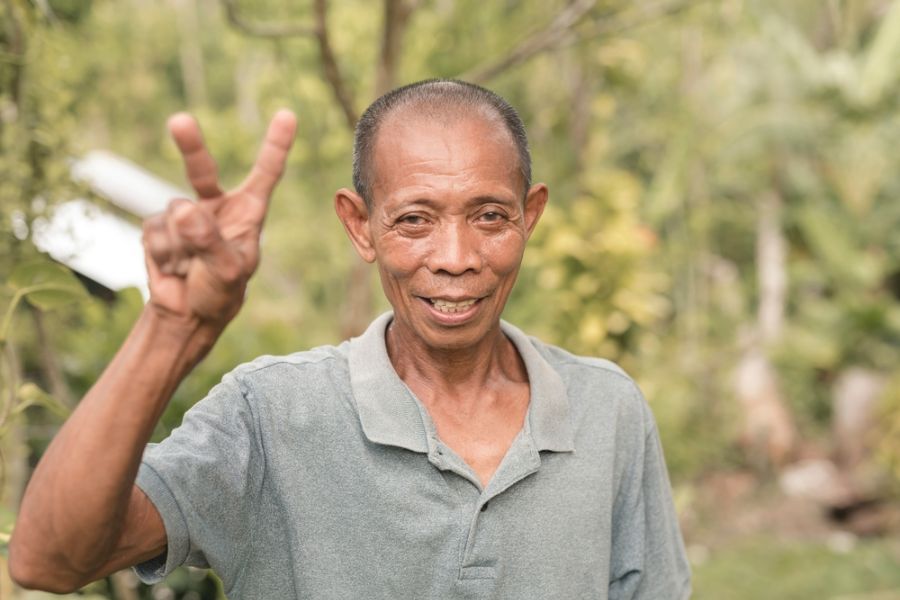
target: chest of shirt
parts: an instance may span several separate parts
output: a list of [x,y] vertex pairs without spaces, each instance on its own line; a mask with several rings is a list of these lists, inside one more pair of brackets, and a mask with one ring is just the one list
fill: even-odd
[[348,432],[354,425],[351,418],[299,425],[283,414],[280,425],[268,429],[266,472],[249,560],[273,560],[267,548],[290,548],[275,559],[300,597],[389,597],[396,598],[511,597],[573,598],[572,590],[606,590],[609,569],[610,525],[614,495],[611,465],[601,466],[597,461],[612,459],[603,442],[584,444],[577,453],[537,452],[525,430],[517,437],[486,490],[462,460],[436,438],[430,439],[428,453],[369,442],[361,432]]

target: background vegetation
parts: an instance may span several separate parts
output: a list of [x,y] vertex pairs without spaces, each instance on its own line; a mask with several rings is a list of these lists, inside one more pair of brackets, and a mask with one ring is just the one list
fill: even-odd
[[[386,307],[371,272],[355,260],[331,208],[331,191],[350,182],[351,126],[368,102],[395,85],[429,77],[462,77],[490,86],[518,106],[529,129],[537,178],[550,184],[552,203],[531,245],[506,318],[544,339],[575,351],[617,359],[640,381],[659,422],[696,577],[697,598],[900,598],[900,552],[895,498],[900,480],[900,161],[900,3],[887,0],[495,0],[309,0],[0,0],[0,247],[2,383],[2,536],[7,537],[27,474],[63,418],[109,360],[139,311],[142,299],[133,289],[112,300],[89,296],[76,278],[38,253],[29,240],[35,223],[62,201],[89,194],[69,179],[69,160],[97,147],[115,151],[170,181],[184,182],[176,150],[164,133],[167,115],[186,108],[198,116],[226,183],[246,173],[269,115],[285,105],[301,117],[297,141],[266,225],[262,265],[250,288],[248,304],[207,360],[182,384],[156,435],[162,438],[228,369],[261,353],[284,353],[342,339]],[[136,585],[127,572],[87,588],[85,596],[127,598],[215,598],[215,578],[184,570],[153,590]],[[841,489],[840,499],[813,497],[790,484],[810,464],[834,468],[818,488]],[[5,574],[0,574],[0,598],[14,589]]]

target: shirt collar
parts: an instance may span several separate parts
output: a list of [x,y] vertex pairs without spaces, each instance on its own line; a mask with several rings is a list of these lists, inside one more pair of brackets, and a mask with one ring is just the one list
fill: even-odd
[[[376,319],[361,336],[351,339],[348,358],[352,391],[356,401],[363,430],[369,440],[376,443],[396,446],[423,453],[429,450],[429,435],[433,433],[434,428],[427,413],[393,368],[386,349],[385,332],[393,317],[393,312],[387,312]],[[530,400],[528,414],[529,428],[537,450],[574,451],[574,438],[566,387],[560,376],[535,348],[532,340],[516,327],[501,320],[501,329],[516,347],[526,367],[530,384]]]

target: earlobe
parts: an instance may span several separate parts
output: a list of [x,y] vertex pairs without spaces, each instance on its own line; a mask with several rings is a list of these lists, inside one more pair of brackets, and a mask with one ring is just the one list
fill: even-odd
[[375,253],[371,237],[368,208],[363,198],[353,191],[346,188],[342,188],[336,192],[334,202],[336,213],[356,251],[364,261],[371,263],[375,261]]
[[538,222],[549,199],[549,191],[546,185],[542,183],[532,185],[525,198],[524,211],[526,230],[530,236]]

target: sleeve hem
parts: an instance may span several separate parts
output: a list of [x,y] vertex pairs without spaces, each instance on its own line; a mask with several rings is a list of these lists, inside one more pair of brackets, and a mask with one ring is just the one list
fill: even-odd
[[172,492],[157,472],[148,464],[144,462],[139,469],[136,484],[148,497],[157,509],[163,521],[167,537],[167,550],[157,557],[139,564],[133,567],[135,573],[141,581],[147,584],[157,583],[186,561],[189,549],[187,524],[182,512]]

